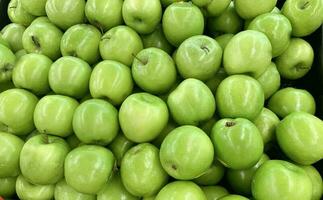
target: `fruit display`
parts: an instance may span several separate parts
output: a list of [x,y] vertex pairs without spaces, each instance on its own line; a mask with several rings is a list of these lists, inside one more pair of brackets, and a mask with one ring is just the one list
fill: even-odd
[[323,198],[323,27],[323,0],[0,0],[0,200],[241,200],[319,200]]

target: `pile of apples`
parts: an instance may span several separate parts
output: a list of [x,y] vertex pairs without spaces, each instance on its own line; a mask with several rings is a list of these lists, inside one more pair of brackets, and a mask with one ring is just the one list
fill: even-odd
[[312,47],[303,37],[312,34],[323,24],[323,0],[285,0],[279,7],[277,0],[194,0],[190,1],[162,0],[11,0],[8,6],[8,15],[12,23],[6,25],[0,32],[0,198],[30,200],[212,200],[319,200],[323,192],[322,174],[315,167],[323,157],[323,121],[315,116],[316,104],[312,94],[305,90],[292,87],[282,87],[282,79],[294,80],[304,77],[311,69],[315,55]]

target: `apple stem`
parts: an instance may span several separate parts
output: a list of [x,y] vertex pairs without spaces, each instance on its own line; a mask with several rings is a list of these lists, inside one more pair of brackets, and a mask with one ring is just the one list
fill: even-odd
[[16,6],[13,6],[9,7],[9,9],[16,9],[18,7]]
[[31,36],[31,38],[33,42],[36,46],[38,48],[42,47],[41,46],[38,40],[35,36]]
[[136,59],[141,63],[144,65],[148,64],[147,63],[147,60],[146,62],[137,57],[136,55],[132,53],[132,56]]
[[209,49],[205,46],[203,46],[205,45],[201,46],[201,48],[204,52],[205,51],[206,54],[209,53]]
[[45,144],[49,144],[49,139],[47,134],[42,134],[43,141]]

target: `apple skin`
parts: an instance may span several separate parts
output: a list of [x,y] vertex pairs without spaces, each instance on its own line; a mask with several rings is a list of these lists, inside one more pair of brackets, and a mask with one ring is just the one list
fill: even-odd
[[160,160],[163,167],[166,172],[171,176],[179,180],[190,180],[198,177],[202,175],[211,165],[213,161],[214,155],[214,149],[211,140],[204,131],[194,126],[189,125],[185,125],[174,129],[168,134],[162,143],[160,149]]
[[204,28],[204,17],[200,9],[191,2],[176,2],[168,6],[164,12],[162,20],[162,25],[164,33],[168,41],[173,45],[177,47],[186,39],[190,37],[195,35],[199,35],[203,34]]
[[104,147],[92,145],[84,145],[74,149],[70,151],[65,160],[64,169],[65,178],[68,185],[74,189],[79,192],[93,195],[98,193],[102,189],[109,178],[112,172],[115,163],[115,159],[112,152]]
[[175,64],[173,60],[167,53],[162,50],[157,48],[152,47],[144,49],[137,54],[135,59],[132,65],[132,76],[137,85],[143,90],[152,94],[160,94],[168,92],[174,84],[177,78],[177,74]]
[[292,25],[292,35],[296,37],[303,37],[311,34],[312,33],[321,26],[323,18],[323,2],[320,0],[303,1],[299,0],[287,0],[284,4],[281,11],[283,15],[285,15],[290,21]]
[[2,38],[6,40],[9,44],[10,45],[10,49],[14,52],[16,52],[19,50],[23,49],[22,42],[22,35],[26,28],[22,25],[14,23],[12,23],[7,25],[1,30],[2,36]]
[[229,75],[236,74],[248,74],[256,78],[266,71],[271,62],[272,56],[272,49],[271,44],[269,40],[266,35],[260,32],[252,30],[247,30],[239,33],[234,36],[228,43],[224,51],[223,58],[223,63],[225,70]]
[[178,125],[170,118],[168,121],[167,125],[164,128],[161,132],[151,143],[155,145],[156,147],[160,148],[161,145],[163,141],[170,132],[175,129]]
[[33,94],[23,89],[10,89],[5,91],[0,94],[0,130],[8,132],[19,136],[26,135],[32,131],[33,131],[35,127],[33,121],[33,116],[34,110],[39,99]]
[[60,94],[70,96],[79,99],[83,97],[88,93],[89,89],[89,82],[92,70],[89,64],[81,59],[76,57],[68,56],[64,56],[55,61],[51,66],[48,75],[49,84],[51,88],[56,94]]
[[166,104],[163,100],[156,96],[152,95],[148,93],[135,93],[126,98],[119,110],[119,120],[120,126],[125,136],[130,140],[137,143],[149,142],[156,138],[167,124],[169,116],[168,108]]
[[323,141],[323,122],[318,118],[313,115],[303,112],[293,112],[282,120],[278,125],[276,129],[276,134],[277,140],[279,145],[282,150],[290,159],[299,164],[306,165],[310,165],[315,163],[323,158],[323,146],[321,145]]
[[184,2],[189,0],[160,0],[163,7],[166,7],[172,4],[172,3],[184,1]]
[[207,200],[207,199],[204,193],[200,187],[194,183],[190,181],[175,181],[168,184],[161,189],[155,199],[156,200],[183,200],[187,200],[187,196],[191,199],[198,200]]
[[275,61],[277,66],[277,68],[280,74],[283,78],[293,80],[298,79],[306,75],[310,70],[312,66],[314,58],[314,53],[313,49],[309,43],[304,40],[300,38],[292,38],[288,47],[281,55],[277,57]]
[[221,186],[202,186],[201,188],[203,191],[208,200],[217,200],[227,195],[229,195],[229,193],[226,188],[225,188]]
[[87,0],[85,7],[85,14],[87,18],[91,24],[97,27],[103,32],[107,31],[113,27],[123,24],[122,11],[123,0]]
[[211,17],[214,17],[219,15],[225,11],[230,4],[231,0],[211,0],[206,6],[207,15]]
[[140,37],[132,28],[122,25],[118,26],[112,28],[102,36],[99,46],[101,57],[105,60],[112,60],[120,62],[127,66],[131,66],[135,55],[143,49],[142,41]]
[[84,0],[67,0],[63,1],[59,0],[47,0],[45,7],[46,13],[50,21],[62,29],[65,30],[72,26],[76,24],[80,24],[84,22],[86,17],[85,16],[85,7],[86,1]]
[[232,118],[236,118],[240,117],[245,118],[251,120],[255,119],[261,111],[264,105],[264,94],[261,86],[258,81],[249,76],[243,75],[231,75],[222,81],[218,87],[216,92],[216,96],[217,110],[219,114],[222,118],[228,117]]
[[9,18],[11,22],[23,25],[24,26],[29,26],[31,22],[35,19],[35,16],[32,15],[27,12],[22,6],[21,0],[11,0],[8,5],[7,13]]
[[13,177],[19,175],[20,171],[19,166],[19,159],[21,150],[25,142],[18,137],[12,134],[3,132],[0,132],[0,145],[1,147],[0,152],[2,156],[1,155],[0,164],[0,178]]
[[281,85],[281,78],[276,66],[276,64],[272,62],[268,67],[265,72],[260,75],[257,79],[257,80],[260,84],[261,85],[264,92],[265,98],[266,99],[267,99],[273,95],[279,89]]
[[47,0],[19,0],[21,1],[21,5],[25,11],[29,13],[34,16],[45,16],[46,14],[45,7]]
[[215,114],[212,118],[206,121],[202,122],[199,126],[199,128],[200,128],[208,135],[210,135],[213,127],[215,123],[219,120],[219,117]]
[[216,74],[204,83],[207,85],[214,95],[216,94],[217,89],[219,85],[224,79],[228,77],[228,76],[225,71],[223,67],[220,67]]
[[34,114],[34,122],[37,129],[40,133],[54,135],[62,137],[67,137],[73,133],[72,124],[73,115],[75,111],[79,104],[75,99],[66,96],[58,95],[47,95],[40,99],[35,109]]
[[21,57],[17,62],[13,70],[12,77],[13,82],[17,88],[24,88],[29,90],[38,95],[42,95],[47,94],[50,90],[48,78],[48,74],[51,66],[53,62],[46,56],[41,54],[31,53],[32,54],[27,54]]
[[119,166],[120,167],[122,159],[127,151],[136,144],[126,138],[123,133],[119,133],[111,143],[110,143],[108,147],[113,153],[117,161],[117,166]]
[[215,160],[214,161],[212,165],[211,165],[209,169],[208,169],[199,177],[193,180],[196,183],[201,186],[201,185],[208,186],[215,185],[219,183],[223,177],[225,172],[225,168],[219,161]]
[[267,13],[273,10],[276,5],[277,1],[278,0],[264,0],[256,1],[256,2],[252,0],[234,0],[234,2],[236,9],[237,13],[244,19],[251,19],[261,14]]
[[74,149],[79,146],[82,145],[81,141],[79,140],[75,134],[73,134],[69,136],[65,139],[67,143],[68,143],[71,149]]
[[125,65],[119,62],[110,60],[106,60],[97,64],[94,68],[91,74],[89,85],[90,93],[93,98],[105,98],[114,105],[119,105],[125,100],[127,96],[131,94],[133,89],[133,82],[131,74],[131,70]]
[[27,54],[28,54],[26,50],[24,49],[20,49],[22,50],[17,51],[15,54],[17,60],[18,60],[23,56]]
[[16,57],[14,53],[7,47],[3,45],[0,44],[0,82],[1,84],[5,82],[10,81],[12,78],[12,71],[14,67],[16,61]]
[[290,114],[294,112],[300,111],[305,112],[312,114],[314,114],[316,109],[316,106],[314,97],[307,91],[306,90],[289,87],[278,90],[271,98],[270,97],[268,104],[268,108],[280,117],[283,118]]
[[200,80],[205,81],[209,79],[216,74],[221,64],[223,52],[220,46],[214,39],[207,36],[201,35],[193,36],[185,40],[179,47],[176,54],[175,59],[176,65],[178,70],[180,74],[183,78],[195,78]]
[[159,150],[153,145],[149,143],[142,143],[133,147],[127,151],[122,160],[120,172],[121,172],[121,179],[125,187],[132,195],[137,196],[151,196],[158,193],[159,190],[167,183],[168,179],[168,174],[164,170],[161,164],[159,156]]
[[7,40],[3,38],[2,32],[0,32],[0,45],[7,46],[5,47],[10,48],[10,46]]
[[155,200],[156,196],[156,195],[148,197],[144,197],[140,200]]
[[6,177],[4,178],[0,178],[0,186],[1,184],[0,193],[0,197],[8,198],[11,197],[16,194],[16,188],[15,190],[16,181],[17,177]]
[[293,200],[298,199],[307,200],[311,200],[312,192],[312,184],[310,179],[306,173],[303,169],[293,164],[286,161],[280,160],[270,160],[261,165],[262,166],[258,169],[253,177],[252,184],[252,194],[255,199],[270,200],[274,200],[279,199],[282,197],[287,200]]
[[54,196],[55,200],[76,200],[74,199],[81,200],[96,200],[96,199],[95,195],[91,195],[78,192],[66,183],[65,179],[60,180],[55,186]]
[[227,34],[223,34],[214,38],[218,43],[222,49],[223,50],[224,50],[230,40],[233,38],[234,34],[230,33],[225,33]]
[[239,195],[235,195],[229,194],[231,195],[227,195],[219,199],[220,200],[249,200],[249,199],[243,196]]
[[54,193],[55,185],[35,185],[31,183],[30,183],[21,175],[19,175],[16,181],[16,192],[19,199],[38,200],[49,200],[53,199],[54,195]]
[[94,144],[107,145],[117,136],[119,130],[118,115],[118,110],[114,107],[109,102],[99,99],[91,99],[84,102],[75,110],[73,118],[73,128],[74,132],[81,142],[88,144],[90,143]]
[[320,200],[322,196],[323,192],[323,185],[322,178],[318,170],[314,167],[310,165],[306,166],[302,165],[300,167],[305,170],[305,171],[311,180],[312,184],[312,196],[311,200]]

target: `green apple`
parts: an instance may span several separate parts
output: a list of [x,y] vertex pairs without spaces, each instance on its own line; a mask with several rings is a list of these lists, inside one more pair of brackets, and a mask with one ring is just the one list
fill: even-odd
[[65,179],[63,179],[57,183],[55,187],[54,196],[55,200],[96,200],[96,199],[95,195],[91,195],[78,192],[66,183]]
[[276,128],[280,121],[280,120],[275,113],[270,110],[266,108],[263,108],[261,112],[253,121],[253,122],[257,127],[259,130],[262,137],[263,141],[265,144],[271,141],[275,140],[275,134]]
[[48,75],[49,84],[51,88],[56,94],[60,94],[70,96],[78,99],[84,97],[88,93],[89,87],[89,82],[92,70],[89,64],[83,60],[79,58],[70,56],[64,56],[55,61],[51,66]]
[[219,119],[219,117],[215,114],[212,118],[206,121],[202,122],[199,126],[199,128],[200,128],[208,135],[212,134],[211,133],[211,131],[214,125]]
[[204,193],[207,198],[207,200],[218,200],[223,197],[227,195],[229,195],[229,193],[226,188],[225,188],[221,186],[204,186],[200,188],[202,189]]
[[218,200],[249,200],[249,199],[243,196],[239,195],[234,195],[230,194],[232,195],[227,195],[223,197],[222,197]]
[[190,199],[199,200],[207,200],[207,199],[204,193],[200,187],[194,183],[190,181],[175,181],[168,184],[161,189],[155,199],[156,200],[186,200]]
[[172,4],[172,3],[184,1],[189,1],[187,0],[160,0],[163,7],[166,7]]
[[19,137],[25,140],[25,142],[29,140],[31,138],[35,136],[40,134],[38,130],[36,128],[35,130],[31,132],[31,133],[27,135],[22,137],[21,136]]
[[122,11],[123,0],[87,0],[85,7],[85,14],[87,18],[91,24],[97,27],[102,31],[100,32],[106,31],[114,27],[123,24]]
[[173,60],[167,53],[160,49],[153,47],[144,49],[137,54],[133,62],[131,70],[132,70],[132,76],[136,84],[142,89],[147,92],[154,94],[159,94],[168,92],[175,83],[177,74],[175,64]]
[[167,101],[168,106],[171,114],[176,123],[183,125],[198,125],[199,122],[204,121],[210,119],[213,115],[216,108],[215,103],[215,99],[210,89],[201,81],[193,78],[188,78],[190,79],[186,79],[179,84],[176,89],[169,94]]
[[0,82],[1,84],[5,82],[10,81],[12,78],[12,71],[14,67],[16,61],[16,57],[14,53],[7,47],[3,45],[0,44]]
[[42,24],[42,22],[51,23],[47,16],[39,16],[41,17],[37,17],[37,18],[33,20],[31,24],[33,24],[41,22]]
[[10,20],[14,23],[20,24],[24,26],[29,26],[31,22],[35,19],[35,16],[32,15],[25,10],[22,5],[21,0],[10,0],[9,4],[8,5],[7,13]]
[[54,135],[64,137],[71,135],[73,133],[72,124],[73,115],[75,111],[79,104],[75,99],[66,96],[58,95],[47,95],[40,99],[35,109],[34,114],[34,122],[37,129],[40,133]]
[[216,93],[216,97],[217,109],[219,114],[222,118],[226,117],[235,118],[241,117],[251,120],[255,119],[260,113],[264,105],[264,93],[262,88],[258,81],[249,76],[243,75],[232,75],[223,80],[218,87]]
[[270,97],[268,104],[268,108],[280,117],[283,118],[292,113],[293,112],[299,111],[306,112],[312,114],[314,114],[316,109],[315,99],[314,98],[307,90],[289,87],[278,90],[271,98]]
[[53,24],[42,19],[37,22],[31,24],[25,31],[22,38],[22,43],[25,50],[29,53],[36,53],[43,54],[49,57],[50,59],[55,60],[61,56],[60,49],[60,42],[63,34],[62,31]]
[[230,4],[231,0],[209,0],[207,5],[206,6],[207,15],[211,17],[214,17],[219,15],[225,11]]
[[127,151],[136,144],[126,138],[123,133],[119,133],[111,143],[110,143],[108,147],[113,153],[117,161],[117,165],[120,167],[122,159]]
[[52,62],[47,56],[39,54],[31,53],[32,54],[27,54],[21,57],[17,62],[13,70],[12,77],[13,82],[17,88],[24,88],[29,90],[38,95],[42,95],[47,94],[50,90],[48,78],[48,75]]
[[269,40],[266,35],[260,32],[252,30],[247,30],[239,33],[234,36],[228,43],[224,51],[223,60],[223,64],[226,71],[229,75],[234,74],[247,74],[257,78],[266,71],[271,62],[272,56],[272,49],[271,44]]
[[155,200],[156,196],[156,195],[148,197],[143,197],[142,200]]
[[25,179],[29,182],[34,184],[43,185],[47,185],[54,184],[60,180],[63,176],[64,170],[64,166],[63,168],[65,158],[68,153],[70,149],[68,145],[65,140],[59,137],[40,134],[29,139],[24,145],[21,151],[20,156],[20,166],[21,172]]
[[0,33],[0,45],[6,46],[6,47],[10,48],[10,46],[7,40],[5,39],[4,38],[1,32]]
[[46,14],[45,7],[47,0],[19,0],[21,1],[21,5],[25,11],[35,16],[45,16]]
[[1,30],[2,36],[2,38],[6,40],[9,44],[10,47],[13,52],[17,52],[19,50],[23,49],[22,42],[22,35],[26,28],[22,25],[14,23],[12,23],[7,25]]
[[64,169],[65,178],[68,185],[77,191],[82,193],[91,194],[97,194],[104,186],[108,180],[112,172],[115,163],[115,159],[111,151],[105,148],[100,146],[90,145],[83,145],[72,150],[67,156],[65,160]]
[[156,147],[160,148],[161,145],[166,136],[174,129],[178,126],[171,118],[167,121],[169,122],[167,124],[161,132],[151,143],[155,145]]
[[26,50],[24,49],[20,49],[22,50],[17,51],[15,54],[17,60],[18,60],[23,56],[27,54],[28,54]]
[[122,15],[126,25],[134,29],[137,33],[142,34],[148,34],[154,31],[156,27],[160,22],[162,17],[162,7],[160,1],[161,0],[124,0],[122,10]]
[[97,64],[93,70],[90,77],[89,87],[92,98],[105,98],[114,105],[119,105],[125,100],[127,96],[131,94],[133,89],[133,82],[130,68],[123,64],[119,62],[110,60],[106,60]]
[[163,167],[168,174],[173,177],[179,180],[190,180],[198,177],[202,175],[211,165],[213,161],[214,155],[214,149],[211,140],[206,133],[200,129],[194,126],[187,125],[181,126],[171,131],[166,137],[162,143],[160,149],[160,160]]
[[307,200],[311,200],[312,192],[312,184],[310,179],[306,173],[303,169],[293,164],[286,161],[280,160],[271,160],[267,161],[258,169],[253,177],[252,184],[252,194],[255,199],[268,200],[274,200],[281,199],[282,197],[286,200],[293,200],[298,199]]
[[0,130],[8,132],[19,136],[22,135],[26,135],[34,130],[35,126],[34,127],[33,116],[34,110],[39,99],[33,94],[23,89],[10,89],[5,91],[0,94]]
[[110,143],[117,135],[119,130],[118,116],[118,112],[116,108],[108,102],[100,99],[89,99],[91,100],[84,101],[75,111],[73,118],[73,128],[74,132],[80,141],[87,144],[90,143],[95,144],[106,145]]
[[248,26],[249,31],[250,30],[254,30],[259,31],[263,33],[267,36],[271,43],[272,47],[272,53],[273,57],[276,57],[282,54],[288,47],[290,43],[291,38],[292,28],[291,24],[287,18],[283,15],[281,14],[271,13],[267,13],[258,16],[252,20]]
[[286,79],[290,79],[293,80],[298,79],[306,75],[310,70],[312,66],[314,58],[314,53],[313,49],[310,44],[306,41],[300,38],[292,38],[288,47],[281,55],[277,57],[275,63],[276,61],[277,68],[281,76]]
[[122,104],[119,110],[119,118],[120,126],[125,136],[130,140],[134,142],[139,143],[151,141],[156,138],[167,124],[169,116],[168,109],[166,104],[163,100],[158,97],[148,93],[134,93],[128,97]]
[[[1,148],[0,149],[0,154],[2,155],[0,158],[0,178],[13,177],[19,175],[20,171],[19,166],[19,159],[22,147],[23,147],[24,143],[24,141],[19,138],[19,137],[9,133],[4,132],[0,132],[0,144]],[[1,197],[1,193],[0,191],[0,195]]]
[[216,94],[216,91],[219,85],[224,79],[228,77],[228,76],[225,71],[223,67],[220,67],[216,74],[204,83],[207,85],[214,95]]
[[122,160],[120,169],[122,182],[127,190],[134,196],[151,196],[158,193],[159,190],[167,183],[168,179],[168,174],[164,170],[161,164],[159,156],[159,150],[153,145],[149,143],[142,143],[133,147],[127,151]]
[[192,0],[192,4],[193,2],[196,6],[201,7],[201,8],[207,6],[210,2],[211,4],[211,0]]
[[265,72],[260,75],[257,79],[257,80],[260,84],[261,85],[264,92],[265,98],[266,99],[267,99],[273,95],[279,89],[281,85],[281,79],[280,74],[277,69],[276,64],[272,62],[268,67]]
[[310,166],[299,166],[303,169],[304,169],[307,174],[311,180],[312,184],[312,196],[311,200],[320,200],[322,196],[323,192],[323,185],[322,178],[318,170],[314,167],[309,165]]
[[209,79],[214,76],[220,67],[222,59],[222,54],[223,52],[219,44],[214,39],[207,36],[201,35],[193,36],[187,39],[178,47],[177,52],[175,58],[176,65],[180,75],[184,78],[195,78],[204,81]]
[[309,165],[315,163],[323,158],[323,146],[321,145],[323,141],[323,122],[318,118],[313,115],[303,112],[294,112],[289,115],[282,120],[278,125],[276,129],[276,135],[278,143],[283,152],[292,160],[297,163],[304,165]]
[[67,0],[63,1],[59,0],[47,0],[45,7],[46,13],[50,21],[62,29],[65,30],[74,25],[77,24],[83,23],[85,20],[85,7],[86,1],[84,0]]
[[228,33],[224,34],[218,36],[214,38],[218,43],[222,49],[223,50],[224,50],[231,39],[233,38],[234,34]]
[[273,10],[276,5],[277,1],[278,0],[260,0],[256,1],[250,0],[234,0],[234,2],[236,9],[237,13],[244,19],[251,19],[261,14],[267,13]]
[[6,177],[4,178],[0,178],[0,186],[1,184],[0,191],[0,197],[8,198],[14,196],[16,193],[15,184],[16,186],[16,181],[17,177]]
[[19,199],[25,200],[49,200],[53,199],[54,195],[54,193],[55,185],[35,185],[31,183],[30,183],[21,175],[19,175],[16,181],[16,192]]
[[69,136],[65,139],[66,141],[69,145],[71,149],[73,149],[81,145],[82,145],[81,141],[79,140],[75,134],[73,134]]
[[204,17],[200,9],[191,2],[175,2],[166,8],[163,15],[162,24],[163,30],[166,37],[169,42],[173,45],[177,47],[186,39],[190,37],[195,35],[199,35],[203,34],[204,28]]
[[195,179],[193,181],[199,185],[215,185],[219,183],[223,177],[225,172],[225,168],[219,161],[215,160],[214,160],[213,164],[210,167],[210,168],[205,171],[202,175]]
[[282,8],[282,14],[286,16],[290,21],[292,25],[292,32],[293,36],[297,37],[301,37],[309,35],[312,33],[321,26],[323,18],[323,2],[320,0],[311,0],[307,1],[301,0],[286,0]]

